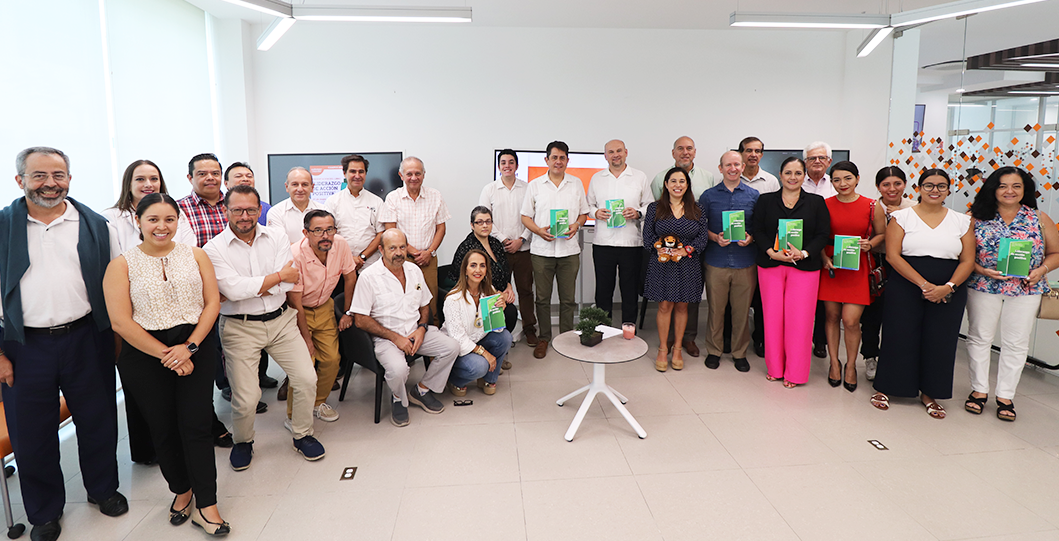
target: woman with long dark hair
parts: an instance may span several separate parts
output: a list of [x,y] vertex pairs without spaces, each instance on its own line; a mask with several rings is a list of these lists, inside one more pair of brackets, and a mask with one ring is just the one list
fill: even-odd
[[[644,297],[658,302],[657,325],[660,343],[655,365],[657,371],[666,371],[669,365],[667,341],[671,319],[674,324],[674,337],[683,336],[687,320],[687,306],[689,302],[700,302],[703,290],[703,278],[700,254],[708,240],[706,217],[697,204],[690,188],[688,172],[680,167],[673,167],[665,173],[662,194],[657,201],[649,204],[643,222],[644,248],[655,255],[649,258],[646,276]],[[672,366],[675,371],[684,368],[680,344],[674,344]],[[662,246],[656,249],[655,242],[662,240]]]
[[935,400],[951,398],[953,373],[958,338],[967,296],[967,288],[961,286],[974,268],[975,240],[971,217],[944,207],[950,188],[949,175],[941,169],[928,169],[919,176],[920,202],[915,206],[894,212],[886,233],[887,260],[894,269],[887,284],[883,324],[885,328],[874,387],[877,392],[870,399],[872,405],[881,410],[889,410],[889,396],[919,398],[931,418],[942,419],[947,413]]
[[[971,207],[976,245],[974,271],[968,281],[967,315],[968,319],[967,346],[972,391],[965,403],[965,409],[974,414],[982,414],[988,397],[991,347],[999,324],[1001,345],[996,384],[996,415],[1000,420],[1015,421],[1013,399],[1026,359],[1034,321],[1044,293],[1050,291],[1045,278],[1048,272],[1059,265],[1059,234],[1051,217],[1037,209],[1036,186],[1032,176],[1023,169],[1007,166],[994,171],[980,188]],[[1019,271],[1005,272],[998,270],[1003,239],[1031,242],[1026,276]]]
[[[489,259],[483,249],[474,248],[467,251],[461,260],[457,284],[447,295],[444,302],[445,321],[441,330],[459,343],[460,351],[450,373],[448,387],[454,396],[465,396],[468,383],[475,381],[487,396],[495,394],[497,381],[504,360],[512,342],[510,332],[505,328],[489,331],[485,331],[483,319],[489,316],[481,312],[480,299],[499,293],[494,287]],[[505,296],[501,294],[495,304],[503,311],[506,307]]]
[[[136,225],[134,217],[137,206],[144,196],[154,193],[169,194],[162,173],[156,164],[149,160],[141,159],[133,162],[125,169],[122,179],[121,195],[113,207],[104,210],[100,213],[114,225],[117,231],[122,253],[141,243],[140,230]],[[181,212],[178,218],[178,225],[174,241],[192,246],[197,246],[196,236],[189,222]]]

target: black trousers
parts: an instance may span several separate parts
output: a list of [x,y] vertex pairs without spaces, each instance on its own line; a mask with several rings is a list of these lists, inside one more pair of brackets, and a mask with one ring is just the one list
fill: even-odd
[[19,470],[19,480],[28,520],[35,526],[60,518],[65,502],[64,478],[60,465],[59,440],[57,430],[59,422],[59,394],[61,390],[77,427],[76,433],[80,468],[87,493],[98,502],[110,498],[118,490],[116,385],[114,366],[114,336],[110,329],[100,332],[91,319],[62,335],[26,334],[24,344],[4,340],[3,348],[14,369],[14,386],[2,385],[7,425]]
[[610,317],[613,310],[613,296],[616,284],[619,288],[621,297],[621,315],[623,323],[636,323],[638,312],[638,292],[643,252],[643,247],[621,247],[593,245],[593,260],[596,284],[595,295],[595,305],[606,311]]
[[860,321],[862,334],[861,353],[864,358],[878,357],[880,349],[880,337],[885,303],[884,296],[873,299],[872,303],[865,308]]
[[[156,461],[156,456],[148,424],[141,411],[140,407],[131,393],[125,392],[125,405],[128,434],[128,442],[132,461],[139,463],[150,463]],[[122,387],[127,390],[127,384],[123,381]]]
[[826,348],[827,342],[825,329],[826,317],[826,311],[824,301],[817,301],[813,331],[813,338],[812,340],[814,349],[821,348]]
[[[190,358],[195,365],[191,375],[181,376],[162,365],[159,359],[138,350],[124,341],[118,360],[118,369],[125,384],[125,394],[132,394],[139,404],[150,428],[156,450],[158,463],[171,492],[177,495],[193,489],[198,509],[216,504],[216,469],[211,430],[213,412],[212,403],[214,366],[217,362],[216,351],[216,335],[211,332],[202,343],[198,352]],[[194,325],[183,325],[169,329],[148,332],[167,346],[183,344],[194,330]]]
[[[885,299],[882,344],[874,387],[878,391],[889,395],[903,397],[917,397],[921,392],[935,399],[947,399],[952,397],[953,373],[959,333],[967,297],[966,287],[960,286],[947,303],[933,303],[923,299],[921,289],[895,272],[890,275],[884,295]],[[928,257],[905,257],[906,261],[929,282],[939,285],[949,281],[958,264],[957,260],[947,260]]]

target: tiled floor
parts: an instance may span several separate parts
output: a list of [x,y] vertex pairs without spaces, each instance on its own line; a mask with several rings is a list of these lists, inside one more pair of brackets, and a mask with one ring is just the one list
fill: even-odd
[[[573,442],[562,439],[581,398],[560,409],[554,400],[587,383],[591,368],[551,352],[544,360],[533,359],[530,348],[521,343],[512,350],[513,369],[502,376],[495,397],[470,389],[471,407],[453,407],[451,395],[442,396],[448,407],[440,416],[412,407],[410,427],[396,428],[388,422],[388,405],[381,424],[372,424],[373,373],[355,373],[346,401],[330,400],[342,417],[335,423],[316,422],[316,433],[328,451],[325,459],[309,464],[293,450],[274,391],[264,393],[271,409],[257,418],[256,456],[249,471],[231,471],[226,450],[217,451],[221,511],[234,529],[229,539],[488,540],[707,540],[1059,540],[1059,379],[1027,367],[1016,399],[1019,421],[1006,424],[995,418],[992,401],[983,416],[964,413],[961,399],[969,392],[965,351],[960,346],[953,400],[943,401],[949,412],[947,420],[932,420],[915,400],[895,400],[887,413],[869,406],[870,387],[863,379],[855,394],[826,385],[826,362],[815,358],[810,384],[791,390],[764,380],[764,362],[751,354],[751,373],[738,373],[727,356],[718,370],[707,370],[700,359],[688,358],[685,371],[656,373],[651,356],[608,369],[608,382],[629,398],[628,408],[649,434],[641,441],[610,404],[593,404]],[[132,501],[129,514],[107,519],[85,502],[73,437],[63,442],[63,464],[68,480],[63,539],[160,541],[203,537],[192,525],[170,527],[165,513],[171,497],[157,468],[130,464],[126,440],[119,442],[121,489]],[[16,474],[11,483],[16,520],[25,521]],[[359,467],[353,481],[338,480],[345,466]],[[230,418],[229,404],[217,397],[217,408],[225,422]],[[658,342],[651,321],[643,335],[653,347]],[[878,439],[890,450],[876,451],[867,440]]]

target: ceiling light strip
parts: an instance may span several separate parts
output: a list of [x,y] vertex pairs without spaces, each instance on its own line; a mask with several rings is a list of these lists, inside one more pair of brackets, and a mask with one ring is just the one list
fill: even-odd
[[843,29],[875,29],[887,27],[889,23],[889,15],[837,14],[781,13],[765,13],[743,12],[735,11],[730,16],[730,26],[747,27],[786,28]]
[[878,45],[882,43],[889,34],[894,30],[893,27],[885,27],[880,29],[875,29],[858,48],[857,57],[860,58],[868,56]]
[[472,9],[468,7],[354,7],[329,6],[296,6],[292,8],[293,16],[297,19],[308,21],[374,22],[390,22],[463,23],[472,21]]
[[1039,2],[1045,0],[959,0],[954,2],[891,14],[890,21],[892,26],[897,27],[921,24],[938,20],[957,17]]
[[266,29],[257,41],[257,49],[261,51],[267,51],[283,36],[296,21],[296,19],[291,17],[282,17],[274,20]]

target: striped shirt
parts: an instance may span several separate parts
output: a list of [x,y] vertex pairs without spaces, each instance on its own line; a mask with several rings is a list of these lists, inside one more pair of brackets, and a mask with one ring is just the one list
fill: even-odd
[[439,191],[422,185],[419,197],[413,200],[404,187],[393,190],[387,196],[378,220],[383,223],[394,223],[406,236],[408,245],[420,250],[429,249],[435,234],[437,225],[445,223],[449,219],[450,215]]
[[189,221],[195,233],[198,247],[202,247],[214,237],[224,231],[228,222],[223,201],[219,201],[216,205],[211,205],[193,192],[189,195],[179,200],[178,205]]

